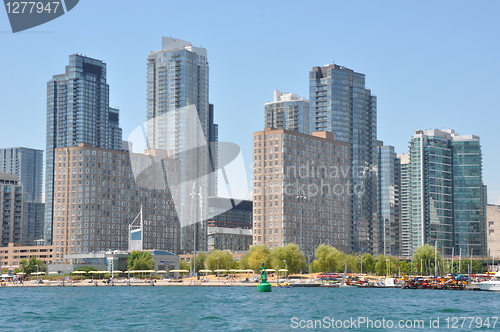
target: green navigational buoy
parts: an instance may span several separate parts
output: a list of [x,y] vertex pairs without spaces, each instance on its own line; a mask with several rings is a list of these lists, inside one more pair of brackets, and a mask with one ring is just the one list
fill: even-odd
[[264,262],[262,262],[262,267],[260,268],[261,274],[260,272],[261,278],[261,283],[257,285],[258,292],[271,292],[271,286],[267,281],[267,276],[266,269],[264,265]]

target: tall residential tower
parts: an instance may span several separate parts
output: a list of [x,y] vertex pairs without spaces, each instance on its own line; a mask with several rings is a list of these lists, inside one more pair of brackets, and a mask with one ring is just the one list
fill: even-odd
[[436,245],[443,254],[450,255],[459,253],[477,256],[486,255],[486,218],[485,187],[482,181],[482,161],[479,137],[472,135],[460,136],[450,129],[444,130],[417,130],[415,134],[411,139],[409,148],[410,198],[409,212],[412,231],[412,251],[423,244]]
[[380,246],[382,249],[382,254],[387,255],[402,256],[401,237],[402,233],[401,224],[401,161],[396,154],[393,146],[380,146],[379,149],[379,203],[380,231],[381,235],[380,240]]
[[42,202],[43,164],[43,150],[32,149],[23,147],[9,148],[0,149],[0,173],[16,174],[19,178],[19,184],[23,186],[23,190],[24,194],[22,234],[21,244],[26,245],[34,245],[36,240],[43,239],[44,219],[44,203]]
[[97,148],[120,150],[122,146],[122,131],[119,127],[119,111],[109,107],[109,86],[106,81],[106,64],[102,61],[94,59],[78,54],[74,54],[69,56],[69,63],[64,74],[56,75],[47,84],[47,120],[46,143],[45,220],[44,238],[47,244],[51,244],[54,218],[53,213],[53,205],[56,198],[53,189],[55,182],[59,180],[54,177],[54,165],[62,161],[54,155],[55,148],[76,146],[80,143],[85,143]]
[[351,152],[350,179],[355,190],[351,197],[352,218],[351,223],[352,231],[351,248],[353,252],[378,254],[383,251],[380,245],[380,232],[377,202],[377,167],[378,161],[377,138],[377,117],[376,97],[372,95],[370,90],[365,88],[365,75],[335,64],[312,68],[309,77],[309,95],[310,105],[309,134],[318,131],[325,131],[334,132],[336,140],[352,144]]
[[295,242],[305,254],[308,260],[312,260],[317,246],[321,244],[329,244],[346,253],[350,253],[350,239],[351,193],[353,189],[349,179],[342,175],[349,169],[351,151],[349,143],[336,140],[334,134],[329,132],[316,132],[311,135],[280,129],[267,128],[263,131],[254,133],[253,140],[254,173],[253,232],[253,244],[264,244],[271,249]]
[[265,104],[265,124],[264,128],[269,128],[282,129],[304,133],[308,133],[309,129],[309,101],[306,99],[292,93],[285,93],[275,90],[274,93],[274,100]]
[[147,119],[146,132],[148,148],[167,150],[173,158],[180,160],[180,182],[176,194],[176,205],[181,223],[181,244],[183,250],[205,250],[207,233],[205,218],[209,193],[214,194],[217,181],[213,171],[217,167],[215,146],[214,141],[218,135],[213,122],[213,110],[209,102],[209,69],[206,49],[192,46],[188,41],[163,36],[161,50],[149,54],[147,60]]

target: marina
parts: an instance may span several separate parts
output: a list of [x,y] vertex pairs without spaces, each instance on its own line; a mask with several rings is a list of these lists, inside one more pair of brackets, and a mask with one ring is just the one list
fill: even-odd
[[[489,274],[471,275],[470,281],[468,275],[440,276],[421,276],[387,277],[350,274],[315,274],[302,278],[293,275],[286,279],[277,277],[272,278],[267,281],[272,289],[279,288],[309,288],[313,287],[330,288],[391,288],[414,289],[447,290],[466,290],[500,292],[500,271],[493,275]],[[46,279],[42,278],[23,281],[16,279],[8,281],[2,280],[0,287],[91,287],[138,286],[201,287],[257,287],[259,279],[256,274],[249,278],[222,277],[211,275],[200,278],[187,277],[176,279],[164,278],[128,278],[86,279],[66,280],[70,277]]]

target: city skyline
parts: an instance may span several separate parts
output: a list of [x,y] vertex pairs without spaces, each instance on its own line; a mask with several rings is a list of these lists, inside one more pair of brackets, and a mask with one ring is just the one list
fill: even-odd
[[[109,65],[110,105],[120,107],[124,136],[144,120],[144,54],[157,50],[158,37],[169,35],[182,38],[210,50],[211,60],[210,102],[217,106],[216,121],[220,126],[220,141],[231,141],[241,146],[248,166],[251,160],[251,133],[262,129],[262,105],[272,99],[273,90],[277,90],[307,96],[307,74],[311,67],[334,62],[366,74],[368,88],[378,96],[378,137],[387,145],[395,145],[397,153],[404,153],[414,129],[450,128],[480,135],[484,159],[484,183],[488,185],[489,203],[499,203],[500,183],[495,174],[498,161],[494,125],[497,115],[494,99],[500,67],[496,62],[499,47],[490,41],[499,25],[494,16],[499,4],[489,1],[473,8],[467,2],[454,2],[453,6],[428,2],[395,6],[377,3],[337,4],[334,12],[356,12],[362,25],[347,30],[343,28],[349,22],[347,17],[336,16],[335,20],[312,19],[302,14],[318,6],[329,6],[328,2],[317,2],[313,4],[297,4],[285,10],[282,4],[257,3],[223,7],[216,12],[213,4],[200,3],[186,15],[188,8],[184,4],[167,5],[157,1],[154,6],[177,10],[180,14],[165,24],[161,10],[150,10],[125,4],[119,8],[112,8],[110,4],[99,4],[101,11],[92,10],[97,3],[91,1],[81,4],[65,16],[24,33],[10,34],[7,19],[0,21],[1,37],[5,51],[0,56],[1,62],[12,64],[4,67],[0,87],[3,92],[4,121],[13,128],[0,135],[3,147],[22,146],[43,149],[44,129],[37,124],[43,122],[45,101],[44,86],[54,72],[60,72],[60,65],[71,53],[80,52],[104,61]],[[121,52],[108,40],[120,35],[128,35],[119,45],[126,46],[127,52]],[[240,117],[249,117],[242,128],[230,128]],[[291,18],[304,18],[304,23],[296,26],[285,24]],[[17,126],[19,113],[34,121],[23,122],[22,130]],[[118,17],[136,18],[132,24],[123,24]],[[31,98],[20,98],[20,86]],[[212,26],[207,23],[222,19],[222,23]],[[86,26],[85,30],[77,31],[72,26]],[[34,45],[37,49],[37,56],[31,60]],[[192,25],[178,24],[189,18]],[[89,16],[98,24],[89,26]],[[278,37],[268,31],[282,31]],[[241,65],[244,59],[251,59],[248,65]],[[326,36],[331,36],[333,42],[326,42]],[[241,11],[247,15],[234,15]],[[265,52],[252,52],[264,48]],[[243,96],[246,102],[238,103]],[[297,56],[289,57],[290,51]]]

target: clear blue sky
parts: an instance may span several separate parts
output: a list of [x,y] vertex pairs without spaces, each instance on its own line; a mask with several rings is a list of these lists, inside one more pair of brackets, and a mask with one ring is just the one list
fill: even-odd
[[161,36],[170,36],[186,40],[207,49],[210,67],[210,101],[214,104],[220,139],[238,144],[243,150],[246,164],[250,164],[252,133],[263,129],[263,104],[272,100],[273,90],[296,93],[308,99],[308,73],[313,66],[320,66],[334,62],[366,75],[366,85],[378,98],[378,137],[388,145],[394,145],[398,153],[406,152],[409,139],[415,129],[452,128],[461,134],[480,135],[483,149],[484,182],[488,185],[489,203],[500,203],[500,179],[497,175],[500,162],[498,139],[500,75],[500,1],[494,1],[251,1],[111,1],[81,0],[74,9],[60,18],[25,32],[11,34],[6,11],[0,8],[0,104],[1,114],[0,147],[24,146],[45,149],[46,82],[55,74],[63,73],[70,54],[79,53],[107,62],[111,105],[120,108],[124,138],[145,120],[146,92],[146,58],[148,53],[161,49]]

